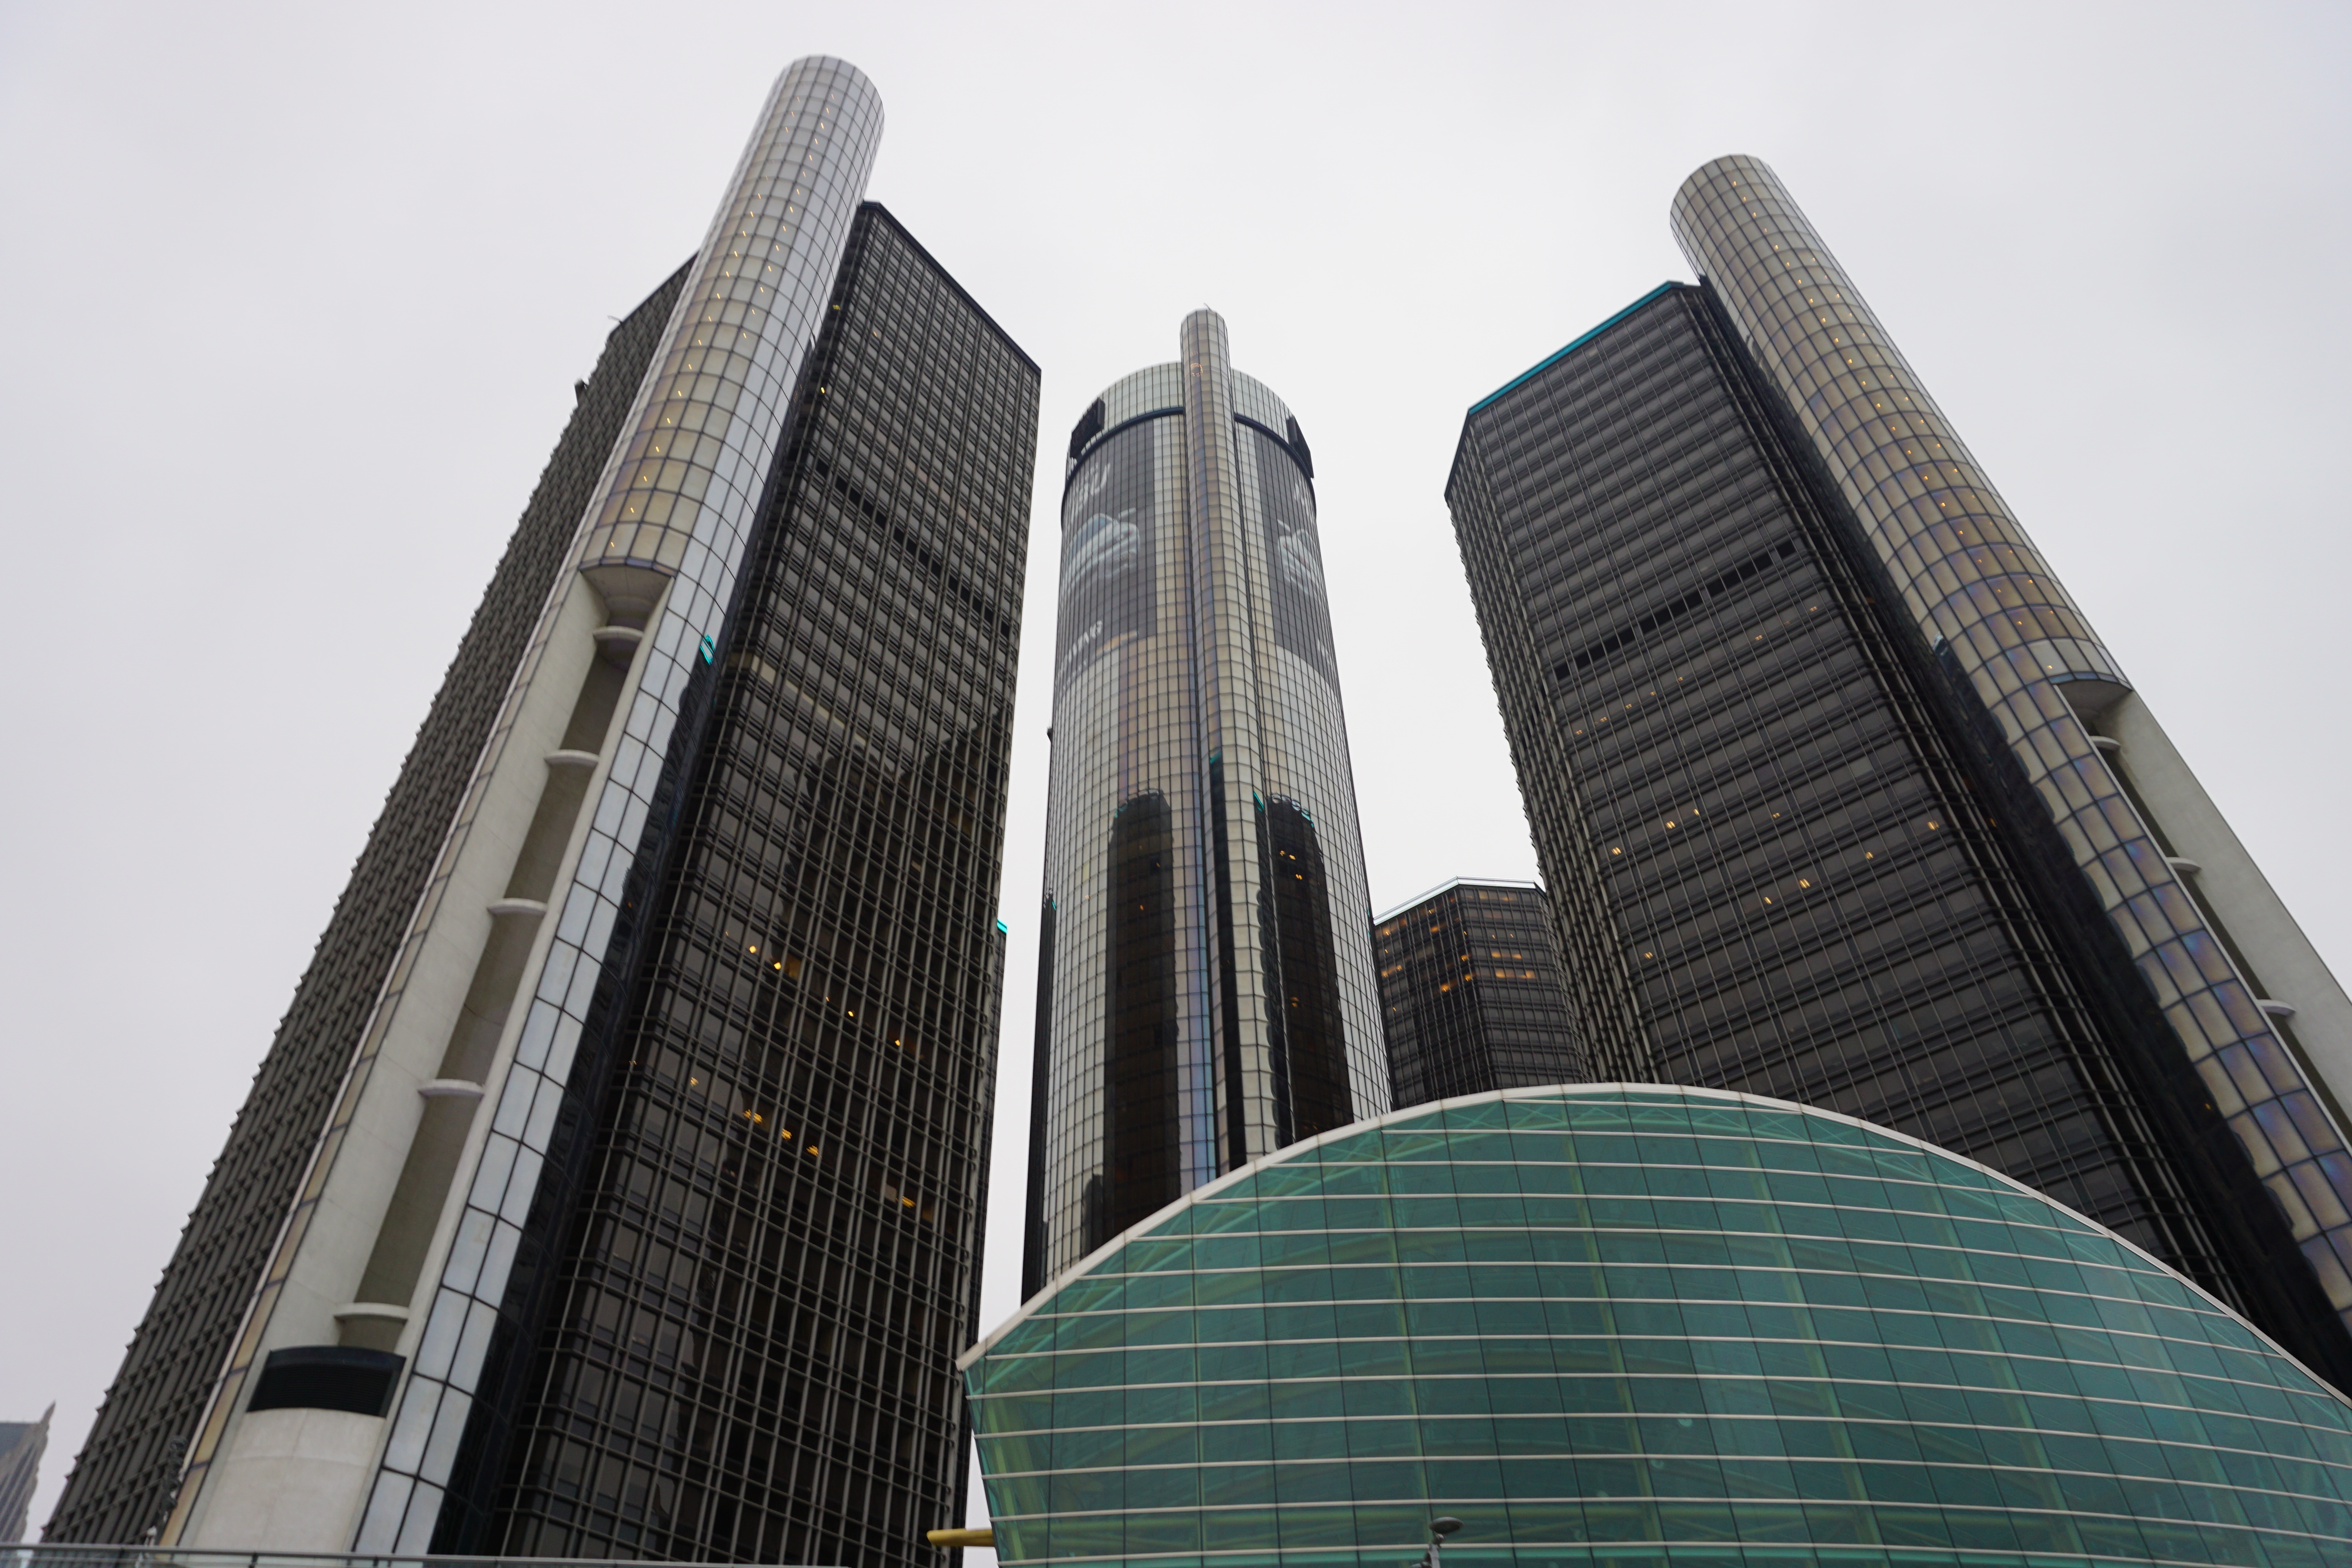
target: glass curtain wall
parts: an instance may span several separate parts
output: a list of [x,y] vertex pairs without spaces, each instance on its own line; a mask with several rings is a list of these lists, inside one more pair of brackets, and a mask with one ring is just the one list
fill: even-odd
[[1492,1089],[1583,1081],[1590,1076],[1562,985],[1558,947],[1547,897],[1537,884],[1456,881],[1380,921],[1373,932],[1396,1107],[1402,1109]]
[[1446,1561],[1648,1568],[1840,1564],[1864,1568],[2046,1568],[2080,1563],[2312,1568],[2352,1560],[2352,1406],[2228,1309],[2119,1236],[1969,1159],[1838,1114],[1717,1090],[1619,1085],[1519,1089],[1391,1116],[1292,1148],[1202,1190],[1032,1303],[964,1358],[1000,1560],[1008,1563],[1378,1564],[1411,1563],[1436,1514],[1462,1520]]
[[550,1168],[577,1173],[543,1224],[555,1246],[534,1259],[546,1289],[509,1294],[511,1328],[495,1342],[434,1548],[549,1557],[829,1563],[861,1568],[928,1563],[922,1531],[961,1517],[969,1435],[951,1359],[975,1331],[1003,938],[996,921],[1038,371],[888,212],[869,202],[858,209],[829,316],[790,416],[776,489],[710,662],[711,720],[677,793],[677,850],[650,905],[638,965],[612,1024],[613,1060],[583,1063]]
[[2051,854],[2020,826],[2039,804],[2009,805],[1979,742],[1828,487],[1793,447],[1706,289],[1671,284],[1639,300],[1470,410],[1447,491],[1530,819],[1567,952],[1567,991],[1599,1073],[1729,1088],[1822,1105],[1927,1138],[1991,1164],[2131,1237],[2339,1378],[2352,1366],[2320,1292],[2273,1266],[2294,1243],[2239,1160],[2236,1184],[2189,1113],[2226,1138],[2218,1119],[2149,1068],[2142,1021],[2116,1004],[2110,964],[2072,938],[2067,908],[2042,886]]
[[2341,1109],[2263,998],[2192,884],[2193,864],[2172,857],[2097,743],[2101,716],[2126,703],[2130,686],[1944,414],[1773,172],[1755,158],[1734,156],[1703,165],[1676,192],[1674,233],[1737,334],[1808,462],[1815,466],[1916,639],[1926,645],[1988,758],[2006,811],[2034,841],[2032,854],[2072,940],[2137,1026],[2123,1030],[2192,1142],[2242,1190],[2261,1183],[2257,1228],[2284,1227],[2302,1259],[2308,1312],[2335,1311],[2329,1354],[2342,1366],[2352,1355],[2352,1153]]
[[1223,363],[1223,323],[1204,311],[1186,330],[1219,348],[1192,365],[1154,365],[1108,387],[1073,430],[1065,494],[1045,886],[1034,1128],[1024,1293],[1193,1187],[1269,1149],[1386,1107],[1386,1076],[1368,941],[1369,902],[1329,623],[1309,449],[1294,416],[1268,389]]
[[579,521],[593,500],[687,280],[690,266],[679,268],[613,330],[516,528],[312,956],[68,1477],[46,1533],[50,1542],[135,1542],[163,1524],[177,1489],[187,1434],[197,1423],[299,1190],[299,1180],[402,945],[542,609],[575,549]]

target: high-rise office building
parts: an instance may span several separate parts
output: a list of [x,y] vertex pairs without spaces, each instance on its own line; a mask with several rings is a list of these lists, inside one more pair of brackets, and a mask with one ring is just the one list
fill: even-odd
[[887,211],[860,200],[882,119],[872,84],[845,62],[815,58],[781,76],[700,252],[615,332],[467,637],[70,1482],[50,1538],[254,1547],[899,1563],[922,1555],[919,1529],[955,1517],[965,1440],[950,1367],[974,1321],[1002,946],[994,919],[1037,373]]
[[1297,421],[1270,389],[1231,368],[1222,319],[1202,310],[1181,323],[1181,360],[1128,375],[1097,398],[1071,434],[1066,471],[1037,1014],[1024,1296],[1106,1241],[1202,1182],[1286,1144],[1388,1107],[1387,1077],[1368,934],[1370,912],[1323,575],[1310,453]]
[[37,1485],[39,1464],[45,1451],[50,1420],[56,1408],[52,1405],[37,1422],[0,1422],[0,1544],[23,1541],[29,1508]]
[[1374,921],[1373,946],[1381,996],[1394,1106],[1399,1109],[1503,1089],[1580,1082],[1588,1076],[1563,985],[1551,916],[1543,889],[1534,883],[1456,879]]
[[855,217],[829,316],[787,423],[772,503],[755,532],[710,693],[707,737],[686,768],[668,875],[645,918],[596,1124],[583,1127],[533,1300],[512,1295],[490,1349],[437,1540],[442,1548],[536,1556],[649,1555],[873,1565],[930,1561],[923,1531],[961,1520],[969,1428],[953,1361],[976,1332],[1003,938],[996,916],[1036,412],[1037,370],[887,211],[868,202]]
[[1735,157],[1701,168],[1675,200],[1675,226],[1703,283],[1661,287],[1473,407],[1447,491],[1568,963],[1569,994],[1597,1076],[1738,1088],[1838,1109],[1975,1156],[2102,1220],[2233,1304],[2326,1375],[2352,1387],[2352,1343],[2336,1314],[2352,1309],[2352,1164],[2342,1138],[2352,1006],[1794,204],[1764,165]]
[[95,1419],[46,1531],[52,1542],[138,1542],[167,1521],[190,1439],[213,1402],[220,1369],[240,1332],[358,1045],[375,1013],[382,984],[402,954],[451,825],[549,592],[561,579],[580,516],[593,498],[687,276],[682,269],[615,326],[537,486],[377,819]]

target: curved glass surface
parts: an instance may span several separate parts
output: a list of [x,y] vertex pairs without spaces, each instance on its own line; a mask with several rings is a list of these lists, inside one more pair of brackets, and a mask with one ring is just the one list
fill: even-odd
[[1387,1072],[1369,933],[1370,915],[1306,445],[1289,411],[1266,387],[1224,364],[1222,323],[1203,311],[1186,329],[1217,351],[1199,355],[1189,405],[1186,364],[1153,365],[1108,387],[1074,430],[1065,493],[1044,901],[1053,912],[1054,943],[1041,951],[1037,1132],[1024,1274],[1039,1283],[1187,1191],[1268,1150],[1387,1109]]
[[616,453],[581,553],[583,569],[637,567],[667,575],[681,571],[694,544],[726,556],[733,535],[748,532],[812,332],[811,317],[832,289],[849,226],[878,148],[884,113],[872,81],[848,62],[817,55],[796,61],[777,79],[726,201],[713,220],[656,366],[646,379],[625,446]]
[[[514,1057],[491,1093],[502,1109],[470,1166],[459,1166],[465,1198],[456,1240],[446,1255],[356,1543],[370,1551],[428,1539],[468,1419],[491,1324],[502,1309],[555,1121],[509,1112],[563,1085],[601,977],[606,949],[669,753],[689,676],[715,644],[773,460],[786,403],[814,339],[881,135],[882,106],[874,84],[847,61],[814,55],[795,61],[780,75],[687,282],[584,527],[580,558],[614,622],[642,621],[648,642],[586,834],[549,902],[562,911],[534,982]],[[493,766],[520,704],[511,698],[481,766]],[[535,668],[537,647],[516,681],[518,694]]]
[[964,1360],[1001,1559],[1171,1564],[1409,1563],[1434,1514],[1463,1519],[1445,1560],[1578,1564],[1910,1563],[1920,1568],[2186,1563],[2305,1568],[2352,1561],[2352,1407],[2222,1306],[2111,1232],[1974,1162],[1836,1114],[1719,1090],[1615,1085],[1516,1089],[1399,1112],[1285,1151],[1196,1193],[1071,1272]]
[[1171,365],[1129,377],[1106,393],[1112,432],[1095,442],[1065,492],[1045,890],[1055,911],[1055,943],[1039,956],[1052,1011],[1038,1031],[1044,1149],[1031,1198],[1035,1268],[1047,1276],[1214,1173],[1214,1072],[1210,1058],[1203,930],[1206,916],[1189,549],[1183,514],[1182,424]]
[[1088,1250],[1175,1200],[1184,1189],[1177,1136],[1182,1017],[1176,962],[1181,936],[1175,917],[1175,826],[1163,796],[1149,792],[1127,801],[1116,815],[1108,859],[1108,921],[1104,1077],[1109,1106],[1106,1130],[1107,1202],[1094,1204],[1086,1215]]

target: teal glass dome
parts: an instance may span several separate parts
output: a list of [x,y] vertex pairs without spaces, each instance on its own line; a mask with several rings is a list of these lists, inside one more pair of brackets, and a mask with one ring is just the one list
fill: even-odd
[[1720,1090],[1619,1085],[1515,1089],[1402,1111],[1292,1147],[1187,1195],[1060,1277],[964,1360],[1000,1559],[1179,1565],[1412,1563],[1433,1514],[1461,1518],[1444,1563],[1641,1565],[1867,1564],[2002,1568],[2129,1563],[2341,1568],[2352,1563],[2352,1406],[2224,1307],[2109,1230],[1968,1159],[1836,1114]]

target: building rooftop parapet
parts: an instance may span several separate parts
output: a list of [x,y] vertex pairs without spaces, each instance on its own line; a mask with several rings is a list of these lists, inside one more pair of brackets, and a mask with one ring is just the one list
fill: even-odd
[[1659,285],[1581,334],[1472,405],[1468,413],[1475,415],[1596,338],[1661,296],[1675,289],[1694,287],[1688,283],[1671,279]]
[[1425,891],[1375,917],[1373,924],[1378,927],[1432,900],[1465,886],[1524,889],[1544,894],[1545,890],[1539,882],[1506,879],[1457,876]]

